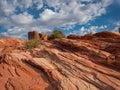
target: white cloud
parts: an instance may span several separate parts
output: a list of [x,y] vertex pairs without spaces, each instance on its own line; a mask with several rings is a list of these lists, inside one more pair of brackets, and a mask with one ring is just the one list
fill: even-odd
[[106,7],[110,5],[114,0],[102,0],[102,3],[103,7]]
[[32,0],[34,1],[32,2],[37,4],[37,10],[41,9],[43,6],[43,0]]
[[53,18],[56,13],[49,9],[46,9],[40,16],[43,21],[48,21],[48,20]]
[[118,21],[114,23],[115,26],[112,31],[117,32],[119,32],[120,25],[120,21]]
[[[84,24],[88,23],[88,22],[93,20],[97,17],[102,15],[106,13],[106,7],[110,5],[112,2],[112,0],[102,0],[98,2],[92,4],[93,0],[46,0],[46,1],[48,5],[49,6],[55,9],[55,11],[50,9],[45,8],[45,10],[41,13],[40,14],[40,18],[35,19],[34,17],[33,19],[33,15],[29,14],[27,11],[28,8],[32,8],[33,4],[33,3],[37,5],[37,10],[41,9],[43,6],[43,0],[1,0],[0,3],[0,11],[1,9],[0,16],[0,25],[5,26],[3,27],[9,30],[1,35],[8,36],[16,36],[17,32],[18,34],[19,32],[22,37],[23,33],[27,33],[28,31],[36,28],[40,32],[47,31],[52,29],[55,27],[66,27],[67,30],[73,28],[74,25],[77,24],[83,25]],[[16,8],[19,7],[23,12],[19,14],[15,14]],[[84,1],[89,3],[85,4],[82,3]],[[16,27],[18,28],[9,28],[12,26]],[[80,30],[84,31],[85,27]],[[96,27],[91,27],[91,29],[94,29]],[[101,28],[103,28],[102,26]]]
[[93,0],[80,0],[82,1],[91,2]]
[[69,25],[66,25],[62,27],[60,27],[64,30],[72,30],[75,26],[76,25],[72,25],[68,24]]
[[13,37],[22,38],[25,33],[24,34],[25,30],[24,28],[15,27],[11,29],[7,29],[9,30],[7,32],[3,32],[2,31],[1,36],[8,37]]
[[107,25],[103,25],[98,28],[102,29],[107,29]]
[[80,31],[80,35],[82,35],[86,34],[86,28],[85,27],[81,27]]
[[115,32],[119,32],[118,28],[119,29],[120,28],[116,27],[111,31]]
[[11,18],[13,21],[14,22],[18,24],[28,24],[34,21],[33,18],[34,17],[26,12],[23,13],[18,15],[15,15],[11,16]]
[[[49,5],[58,9],[59,9],[59,14],[58,18],[60,18],[60,16],[64,16],[60,19],[68,20],[68,22],[77,23],[84,24],[88,22],[89,20],[93,20],[91,19],[98,17],[96,16],[101,16],[101,15],[106,13],[105,7],[109,5],[108,3],[103,1],[98,3],[90,3],[86,5],[79,2],[78,4],[77,0],[72,1],[74,0],[72,0],[68,1],[70,0],[63,1],[65,0],[60,1],[62,0],[55,0],[55,4],[54,2],[53,4],[51,0],[49,0],[47,1]],[[102,3],[106,4],[103,6]],[[70,4],[65,4],[68,3]]]
[[102,25],[100,26],[91,26],[87,28],[84,27],[84,26],[80,28],[79,32],[80,30],[80,35],[83,35],[89,33],[93,33],[93,34],[99,31],[100,30],[106,30],[107,26],[108,25]]
[[119,21],[115,23],[116,25],[116,26],[120,27],[120,21]]
[[2,1],[4,0],[1,0],[0,3],[0,9],[2,12],[3,13],[8,16],[10,14],[12,14],[15,9],[12,4],[8,4],[10,3],[6,0]]
[[[66,1],[64,0],[54,0],[54,4],[52,1],[53,0],[47,0],[48,5],[55,8],[59,10],[58,12],[53,12],[52,10],[48,9],[47,9],[42,13],[40,15],[41,19],[40,17],[39,22],[43,22],[45,23],[47,27],[62,26],[66,25],[70,24],[68,25],[81,24],[85,24],[89,21],[92,20],[98,16],[102,16],[101,15],[106,13],[105,7],[103,7],[101,2],[97,3],[91,3],[87,5],[81,3],[79,2],[78,4],[77,0],[69,0],[71,1],[67,0]],[[66,4],[67,3],[69,4]]]
[[88,34],[90,32],[94,34],[95,32],[96,34],[96,32],[99,27],[97,26],[91,26],[88,30]]
[[9,16],[9,15],[14,13],[17,7],[21,8],[21,9],[25,10],[33,5],[33,3],[37,3],[37,9],[38,9],[42,8],[43,4],[42,0],[0,0],[0,8],[3,12],[1,13],[5,13],[5,15]]

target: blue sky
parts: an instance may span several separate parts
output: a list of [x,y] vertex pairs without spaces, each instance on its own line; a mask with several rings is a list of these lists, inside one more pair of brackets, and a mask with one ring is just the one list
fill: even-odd
[[38,31],[39,32],[50,33],[55,29],[59,29],[63,31],[66,35],[71,34],[76,34],[83,35],[89,32],[93,32],[94,33],[107,30],[116,32],[118,31],[118,27],[120,27],[120,0],[0,0],[0,37],[14,37],[27,39],[27,32],[34,30]]

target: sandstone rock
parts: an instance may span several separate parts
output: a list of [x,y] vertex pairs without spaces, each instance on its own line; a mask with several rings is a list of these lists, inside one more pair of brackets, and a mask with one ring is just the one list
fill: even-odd
[[47,40],[48,40],[48,38],[50,35],[49,34],[39,33],[35,31],[31,31],[33,32],[28,32],[28,38],[29,40],[34,39]]
[[76,35],[72,35],[72,34],[66,37],[69,39],[81,39],[81,36]]
[[8,53],[7,55],[7,53],[2,56],[1,55],[0,62],[0,82],[1,90],[47,90],[45,89],[49,90],[53,90],[48,81],[44,79],[45,77],[42,72],[38,71],[36,68],[32,67],[26,63],[24,62],[29,60],[32,59],[31,56],[26,53]]
[[50,35],[49,34],[39,33],[40,39],[43,40],[48,40],[48,39]]
[[[105,89],[112,90],[119,90],[120,86],[120,80],[119,75],[120,77],[120,71],[117,70],[119,70],[118,67],[120,68],[118,64],[120,63],[115,59],[113,54],[100,50],[100,47],[96,48],[97,49],[93,48],[95,44],[94,45],[94,41],[90,40],[86,44],[86,40],[77,40],[75,41],[66,39],[62,40],[64,39],[60,40],[55,40],[53,41],[54,45],[53,46],[54,48],[56,47],[57,49],[49,48],[48,45],[48,43],[44,43],[47,47],[44,52],[42,51],[43,54],[48,54],[51,59],[54,63],[54,64],[58,69],[59,73],[60,71],[62,75],[69,79],[69,83],[70,82],[75,86],[76,86],[78,90],[91,90],[89,89],[96,90],[107,90]],[[100,45],[99,43],[100,46],[105,43],[103,41]],[[110,62],[110,64],[108,60],[112,61]],[[92,45],[93,43],[93,47]],[[50,47],[52,47],[51,45]],[[67,83],[66,81],[65,83]]]
[[39,39],[40,38],[38,32],[34,31],[30,32],[28,32],[28,38],[29,40],[34,39]]
[[0,55],[0,90],[119,90],[120,88],[120,48],[120,40],[119,38],[120,34],[108,32],[103,32],[92,35],[87,35],[83,36],[78,40],[77,38],[69,39],[66,38],[62,39],[58,39],[50,41],[43,41],[41,46],[45,48],[34,48],[33,50],[33,54],[32,54],[28,51],[23,50],[25,49],[20,49],[18,48],[23,48],[25,41],[25,40],[16,39],[10,38],[0,38],[0,46],[1,50]]
[[42,36],[42,33],[39,33],[39,37],[41,40]]
[[10,52],[15,52],[13,51],[18,50],[18,52],[20,52],[24,50],[25,48],[24,49],[25,45],[24,47],[26,41],[24,40],[12,38],[0,38],[0,42],[1,41],[5,43],[0,43],[0,46],[1,50],[0,55],[3,54]]
[[81,36],[81,39],[90,40],[94,38],[96,38],[91,34],[87,34],[83,36]]
[[120,34],[115,32],[103,31],[105,32],[102,32],[94,34],[94,36],[104,38],[120,38]]
[[42,36],[42,40],[49,40],[47,39],[51,36],[48,34],[43,34]]

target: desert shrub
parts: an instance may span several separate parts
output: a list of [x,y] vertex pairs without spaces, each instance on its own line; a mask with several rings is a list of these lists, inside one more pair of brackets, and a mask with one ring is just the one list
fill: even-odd
[[25,48],[29,50],[33,50],[31,49],[34,48],[38,47],[38,46],[40,43],[41,42],[37,39],[30,39],[32,40],[28,40],[25,44]]
[[59,38],[64,38],[65,36],[62,31],[58,30],[54,30],[50,37],[48,38],[49,40]]

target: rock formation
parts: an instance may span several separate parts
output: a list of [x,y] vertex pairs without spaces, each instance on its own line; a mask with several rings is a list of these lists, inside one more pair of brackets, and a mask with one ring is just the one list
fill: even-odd
[[39,33],[35,31],[31,31],[33,32],[28,32],[28,37],[29,41],[31,39],[39,39],[40,37],[39,38]]
[[66,37],[69,39],[81,39],[81,36],[75,35],[71,35],[73,34],[69,35]]
[[41,36],[40,38],[43,40],[48,40],[48,39],[50,35],[51,34],[41,34],[40,32]]
[[30,31],[32,32],[28,32],[28,38],[29,40],[34,39],[47,40],[48,40],[48,38],[50,35],[49,34],[39,33],[35,31]]
[[98,33],[91,35],[87,35],[83,36],[79,39],[67,39],[67,38],[41,42],[41,44],[39,48],[35,48],[33,49],[33,53],[31,53],[25,50],[24,46],[25,40],[16,39],[12,38],[0,38],[0,90],[119,90],[120,88],[120,34],[111,32],[100,32],[102,33]]

